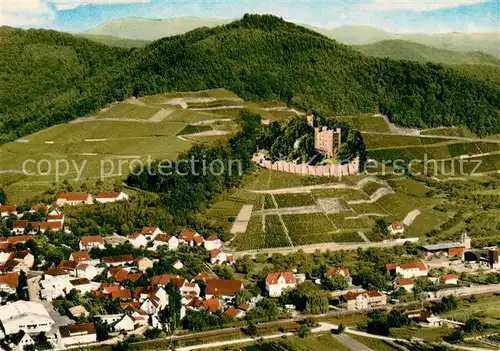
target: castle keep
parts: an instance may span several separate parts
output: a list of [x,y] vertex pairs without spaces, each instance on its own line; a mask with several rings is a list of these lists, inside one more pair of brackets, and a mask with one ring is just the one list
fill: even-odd
[[341,143],[341,129],[337,128],[334,130],[328,129],[326,126],[314,128],[314,147],[316,151],[322,154],[327,158],[333,158],[337,153],[340,147]]

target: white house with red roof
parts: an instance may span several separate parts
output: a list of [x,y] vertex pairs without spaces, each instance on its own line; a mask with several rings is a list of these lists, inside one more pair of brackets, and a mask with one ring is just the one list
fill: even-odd
[[404,233],[404,227],[402,223],[400,222],[394,222],[389,225],[389,230],[393,235],[397,234],[401,234]]
[[328,277],[332,277],[336,275],[339,275],[345,278],[349,285],[352,285],[352,279],[349,272],[348,268],[344,267],[336,267],[328,269],[327,273]]
[[206,285],[205,289],[206,299],[211,299],[216,297],[225,300],[231,300],[235,298],[238,292],[242,290],[244,286],[242,281],[238,280],[212,279],[206,280]]
[[201,245],[205,242],[202,236],[194,231],[190,230],[182,230],[177,237],[179,241],[179,244],[185,244],[183,243],[190,245],[190,246]]
[[17,219],[19,220],[14,220],[12,226],[12,232],[10,232],[14,235],[21,235],[25,233],[25,230],[28,225],[28,220],[21,220]]
[[129,200],[129,195],[123,192],[99,192],[96,196],[95,200],[99,203],[110,203],[120,201],[125,201]]
[[48,213],[46,218],[47,222],[64,222],[64,218],[65,218],[63,213],[56,209],[55,209]]
[[203,244],[206,250],[210,251],[216,249],[220,249],[222,245],[222,243],[220,239],[215,235],[211,234],[208,238],[205,239],[204,244]]
[[398,278],[400,279],[395,279],[393,283],[393,288],[395,292],[401,288],[405,289],[408,292],[412,292],[412,291],[414,287],[414,283],[412,279],[410,278]]
[[70,255],[69,260],[74,261],[78,263],[90,263],[90,259],[89,252],[87,251],[78,251],[74,252]]
[[160,233],[154,237],[153,243],[153,247],[147,248],[152,251],[156,251],[158,247],[162,246],[166,246],[169,250],[175,250],[178,248],[179,244],[179,240],[174,236],[164,233]]
[[89,236],[82,236],[80,239],[79,246],[80,250],[88,250],[88,251],[94,248],[104,249],[105,247],[103,237],[100,235],[93,235]]
[[18,286],[19,274],[16,272],[9,272],[4,274],[0,274],[0,292],[4,292],[8,295],[16,293],[16,289]]
[[150,240],[154,239],[158,234],[162,234],[163,232],[162,230],[157,227],[153,226],[146,226],[141,229],[140,233]]
[[17,206],[14,204],[6,204],[4,205],[0,204],[0,214],[1,218],[7,217],[12,214],[17,216]]
[[296,287],[296,280],[294,274],[291,272],[281,272],[277,273],[271,273],[267,275],[266,280],[266,289],[271,297],[275,297],[280,296],[285,289],[292,288]]
[[453,274],[447,273],[449,274],[444,274],[440,276],[440,282],[443,284],[457,285],[458,283],[458,277],[454,274]]
[[146,247],[149,241],[146,237],[146,236],[138,232],[134,232],[127,237],[127,239],[134,248]]
[[80,193],[77,192],[73,193],[58,193],[55,198],[56,200],[56,204],[58,207],[62,207],[67,205],[69,206],[73,206],[82,204],[86,204],[89,205],[93,204],[93,199],[92,195],[85,193]]
[[75,271],[75,273],[77,277],[82,278],[86,278],[90,280],[102,272],[102,268],[101,270],[98,269],[93,265],[89,263],[80,263],[76,266]]
[[233,255],[229,255],[222,251],[218,249],[215,249],[210,251],[210,263],[213,264],[221,264],[226,263],[232,265],[235,261],[235,259]]
[[399,275],[404,278],[410,278],[424,276],[428,275],[427,269],[425,263],[422,261],[413,261],[415,262],[401,263],[403,264],[392,263],[386,265],[386,270],[390,272],[395,272],[396,275]]
[[341,296],[341,300],[345,302],[347,306],[347,310],[357,310],[366,309],[372,307],[382,306],[387,304],[387,296],[383,293],[379,291],[360,291],[358,292],[349,292]]

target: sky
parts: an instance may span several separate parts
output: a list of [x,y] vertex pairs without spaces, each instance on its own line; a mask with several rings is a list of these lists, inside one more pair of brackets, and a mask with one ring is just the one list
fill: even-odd
[[335,27],[343,25],[372,25],[393,32],[419,32],[430,33],[457,32],[468,33],[500,30],[500,0],[415,0],[411,1],[397,0],[259,0],[234,1],[230,0],[48,0],[0,0],[0,24],[23,28],[48,28],[72,32],[83,32],[106,22],[128,17],[162,18],[185,17],[240,18],[244,13],[274,14],[292,22],[309,24],[321,27]]

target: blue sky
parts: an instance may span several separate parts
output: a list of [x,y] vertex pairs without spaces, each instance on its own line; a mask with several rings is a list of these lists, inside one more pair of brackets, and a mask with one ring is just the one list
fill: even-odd
[[411,1],[399,0],[331,0],[301,1],[281,0],[270,1],[194,0],[175,1],[169,0],[0,0],[1,6],[0,23],[12,26],[26,28],[51,28],[67,31],[78,32],[87,30],[105,22],[127,17],[166,18],[188,16],[224,18],[239,18],[245,13],[271,13],[294,22],[310,24],[323,27],[334,27],[342,25],[371,25],[395,32],[420,32],[435,33],[456,31],[461,32],[473,32],[498,31],[500,20],[500,0],[415,0]]

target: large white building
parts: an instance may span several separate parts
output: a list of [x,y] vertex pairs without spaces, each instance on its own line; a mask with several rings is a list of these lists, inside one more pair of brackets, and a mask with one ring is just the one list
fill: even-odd
[[97,203],[107,203],[121,201],[125,201],[129,199],[129,197],[126,193],[122,192],[101,192],[99,193],[98,193],[95,199]]
[[94,323],[84,323],[80,324],[72,324],[64,326],[59,327],[59,341],[62,346],[65,347],[72,345],[78,345],[90,343],[97,341],[97,336],[95,328]]
[[48,312],[42,304],[37,302],[26,301],[20,300],[0,307],[0,320],[4,327],[5,333],[8,335],[17,333],[21,330],[30,334],[38,334],[41,332],[50,332],[55,322],[50,316]]
[[424,276],[428,275],[426,266],[423,261],[414,261],[416,262],[411,262],[399,264],[392,263],[386,265],[386,269],[389,273],[394,271],[397,276],[401,276],[403,278],[410,278]]

